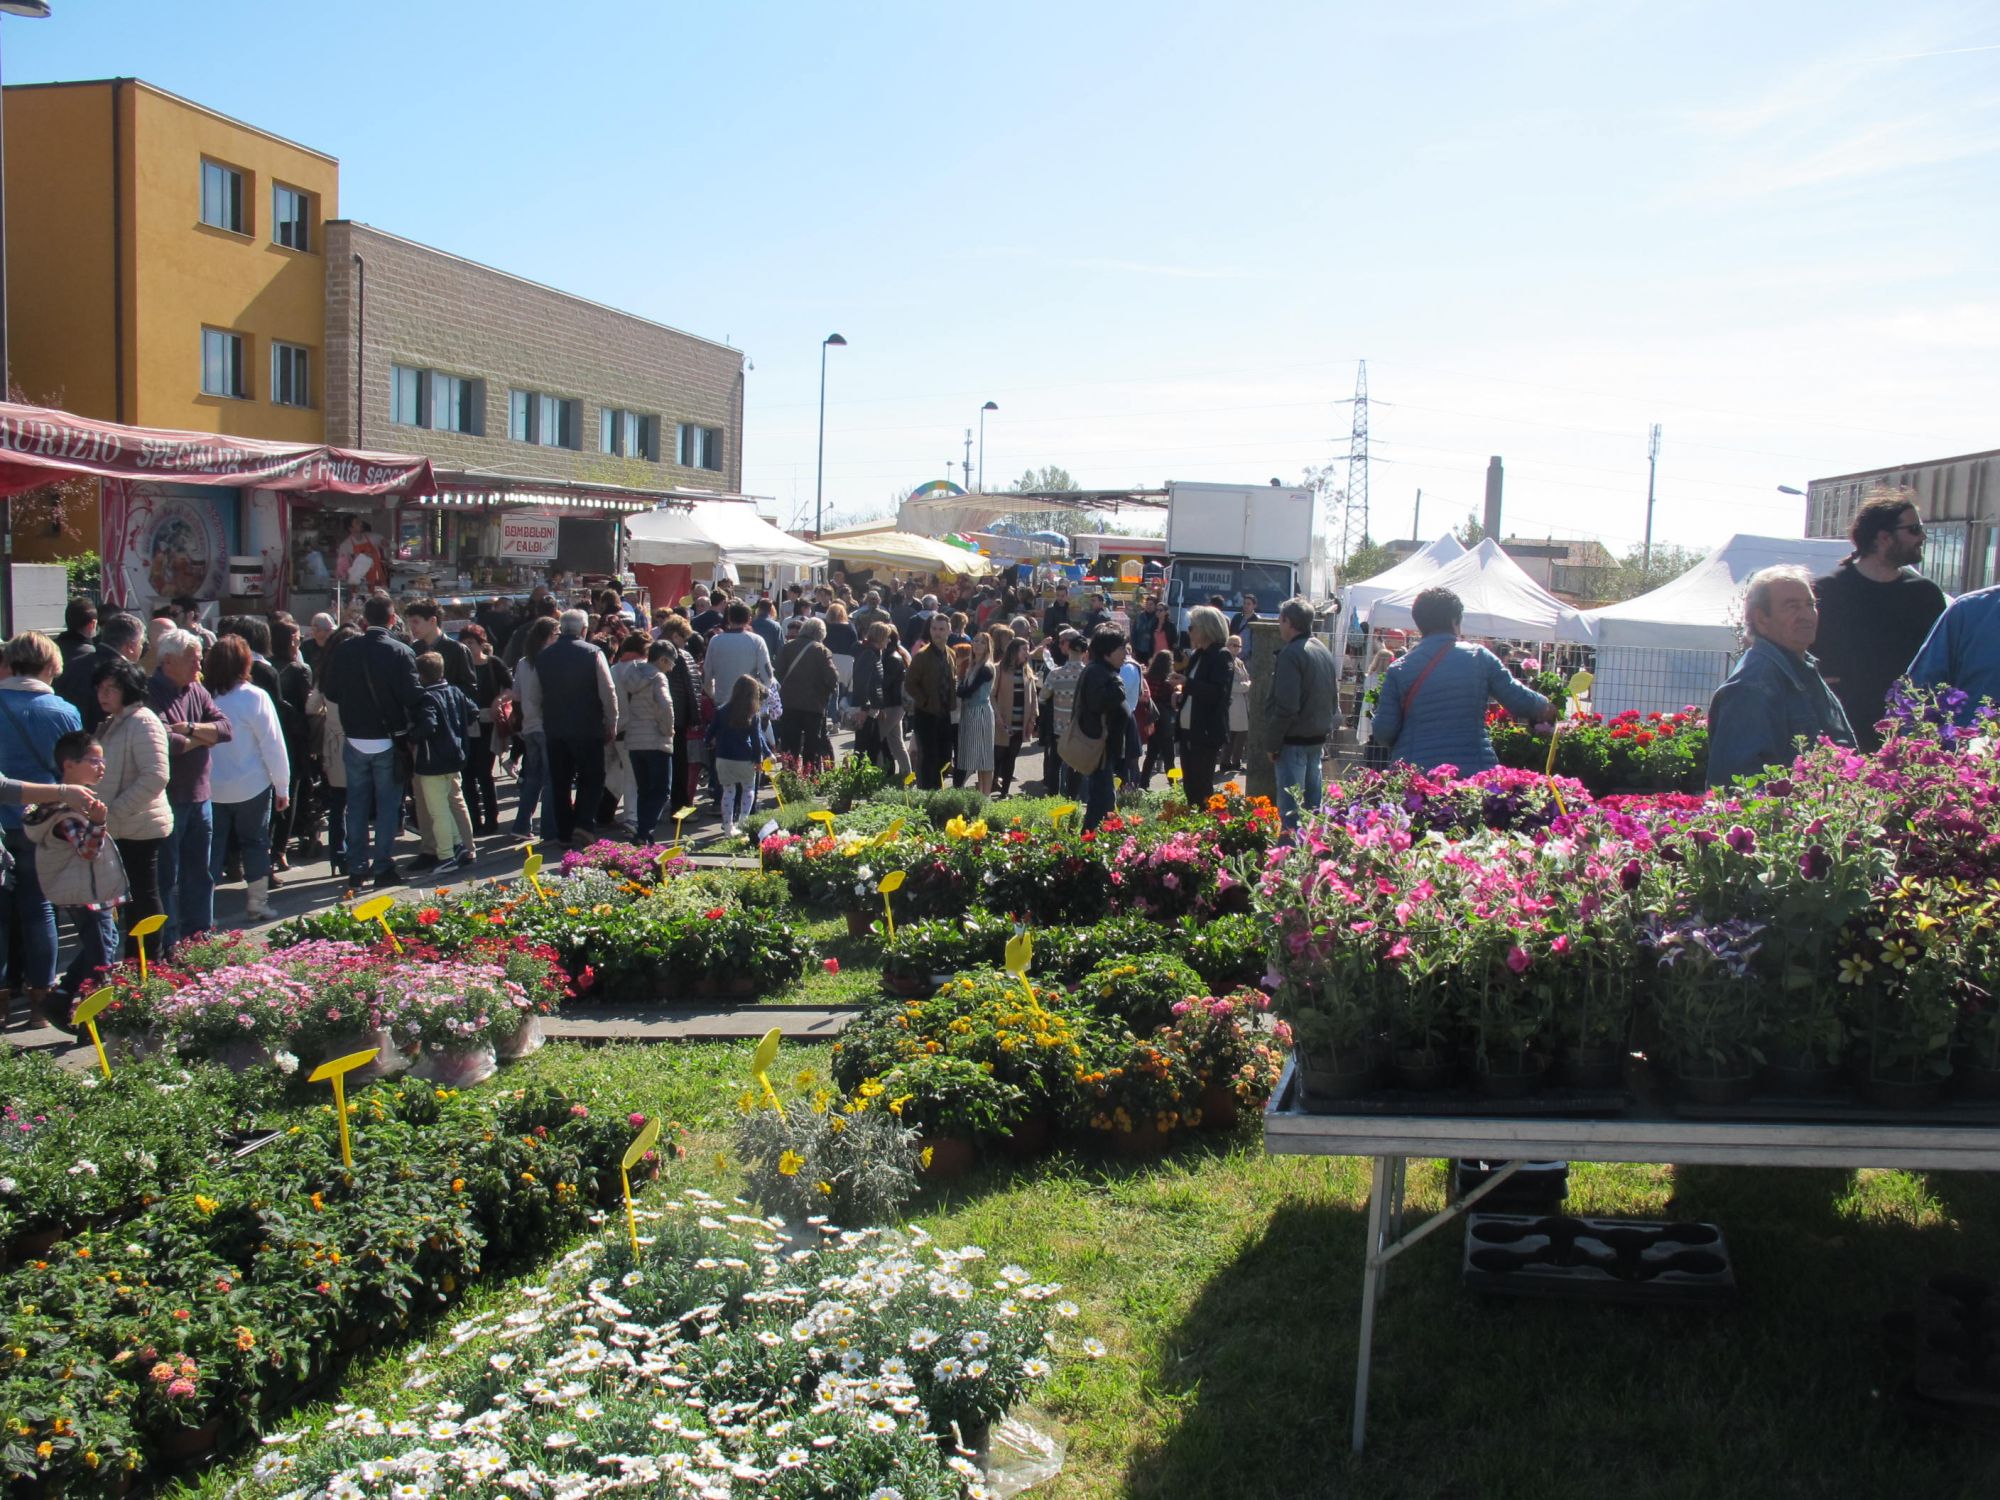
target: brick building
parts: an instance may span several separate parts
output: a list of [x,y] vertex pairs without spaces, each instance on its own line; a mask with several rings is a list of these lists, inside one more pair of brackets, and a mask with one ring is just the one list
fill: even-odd
[[1906,490],[1928,527],[1921,570],[1948,593],[1957,594],[2000,582],[2000,450],[1989,451],[1810,480],[1807,487],[1805,533],[1809,537],[1846,537],[1860,504],[1877,490]]
[[324,400],[327,440],[339,446],[424,454],[438,470],[438,496],[371,514],[342,513],[295,519],[296,590],[364,581],[352,569],[357,542],[380,556],[391,587],[466,597],[519,590],[548,573],[605,574],[617,569],[621,553],[618,518],[688,492],[734,493],[740,485],[745,363],[743,352],[346,219],[325,224],[326,307]]

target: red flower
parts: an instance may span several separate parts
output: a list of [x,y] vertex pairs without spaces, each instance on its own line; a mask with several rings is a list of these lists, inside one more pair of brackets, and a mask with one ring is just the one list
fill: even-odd
[[725,908],[719,907],[714,907],[704,912],[705,919],[713,921],[722,919],[726,914]]
[[330,1283],[325,1281],[320,1281],[317,1285],[315,1289],[320,1295],[330,1295],[332,1291],[332,1287]]
[[840,970],[840,961],[834,957],[829,957],[823,961],[823,969],[829,974],[838,974]]
[[427,907],[419,910],[416,919],[419,924],[425,926],[434,925],[441,920],[442,913],[437,907]]

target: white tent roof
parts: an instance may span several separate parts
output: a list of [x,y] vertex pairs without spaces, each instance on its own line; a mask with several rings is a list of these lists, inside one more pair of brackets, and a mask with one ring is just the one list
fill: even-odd
[[829,554],[838,561],[899,570],[982,576],[996,571],[992,560],[970,550],[937,539],[888,528],[862,529],[821,533],[820,541]]
[[1587,612],[1587,618],[1595,622],[1600,645],[1641,646],[1652,649],[1733,651],[1740,642],[1743,616],[1742,597],[1747,578],[1764,567],[1798,563],[1817,575],[1833,568],[1852,551],[1847,541],[1835,539],[1783,538],[1736,534],[1688,572],[1639,597]]
[[1464,604],[1463,632],[1468,635],[1545,641],[1588,642],[1595,636],[1592,622],[1539,586],[1489,537],[1458,559],[1370,605],[1368,613],[1370,628],[1414,628],[1411,605],[1423,589],[1450,588]]
[[814,566],[827,561],[826,549],[787,534],[758,515],[749,503],[738,501],[702,501],[685,510],[656,510],[626,517],[628,561],[642,565],[712,565],[722,562],[743,566]]
[[1456,537],[1447,533],[1385,572],[1349,586],[1342,591],[1342,616],[1336,639],[1344,643],[1356,617],[1365,619],[1369,608],[1377,600],[1399,592],[1406,587],[1427,580],[1439,570],[1464,554],[1466,550]]

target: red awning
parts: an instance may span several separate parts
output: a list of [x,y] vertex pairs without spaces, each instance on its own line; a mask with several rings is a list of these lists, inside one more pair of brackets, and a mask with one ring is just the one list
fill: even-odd
[[75,473],[122,480],[363,495],[426,495],[436,490],[429,460],[420,456],[352,450],[194,432],[135,427],[92,420],[59,410],[0,402],[0,495],[17,494]]

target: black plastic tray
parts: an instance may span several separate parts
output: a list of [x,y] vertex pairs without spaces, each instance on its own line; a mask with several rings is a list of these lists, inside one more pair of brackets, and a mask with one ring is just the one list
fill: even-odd
[[1657,1305],[1706,1306],[1730,1301],[1737,1291],[1733,1265],[1720,1229],[1714,1224],[1571,1217],[1570,1215],[1468,1214],[1462,1278],[1468,1287],[1485,1293]]
[[1460,1088],[1436,1092],[1383,1088],[1349,1098],[1321,1101],[1311,1099],[1300,1089],[1293,1094],[1303,1113],[1362,1117],[1573,1118],[1619,1118],[1631,1111],[1635,1096],[1619,1088],[1588,1090],[1555,1087],[1517,1098],[1495,1098]]

